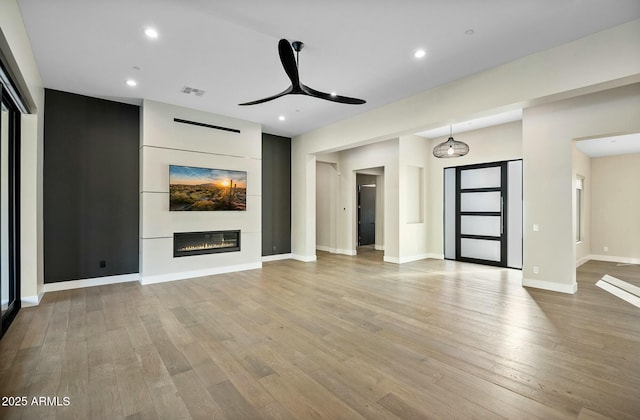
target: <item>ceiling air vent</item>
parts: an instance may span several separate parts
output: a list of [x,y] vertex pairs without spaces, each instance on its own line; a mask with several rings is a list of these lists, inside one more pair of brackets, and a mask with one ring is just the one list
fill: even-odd
[[205,91],[200,89],[194,88],[187,86],[185,86],[181,91],[182,93],[189,94],[193,94],[196,96],[203,96],[205,93]]

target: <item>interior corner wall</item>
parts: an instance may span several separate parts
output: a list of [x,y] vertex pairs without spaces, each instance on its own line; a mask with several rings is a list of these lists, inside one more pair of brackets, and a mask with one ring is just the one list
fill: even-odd
[[[141,251],[140,280],[143,284],[182,279],[261,267],[261,189],[262,185],[261,158],[262,132],[259,124],[152,101],[145,100],[142,107],[141,166],[141,180],[140,191],[141,213],[140,246]],[[247,171],[247,196],[246,211],[169,211],[169,164],[207,168]],[[173,234],[177,232],[192,232],[241,229],[241,251],[218,254],[200,255],[175,258],[173,254]],[[176,122],[174,118],[240,130],[238,133]]]
[[475,164],[520,159],[522,158],[522,121],[513,122],[461,133],[454,134],[454,138],[469,144],[470,152],[465,156],[453,159],[435,158],[430,151],[439,143],[447,139],[443,138],[432,139],[429,154],[430,158],[429,167],[428,218],[429,222],[428,253],[433,256],[444,257],[444,227],[443,223],[444,217],[443,211],[444,205],[444,168]]
[[[573,193],[572,140],[590,137],[603,137],[617,133],[640,132],[640,83],[630,85],[547,104],[523,109],[524,242],[523,285],[569,293],[573,293],[577,290],[575,264],[575,238],[573,230]],[[539,226],[539,231],[532,230],[534,224]],[[535,274],[534,267],[539,267]]]
[[611,261],[640,263],[640,188],[638,184],[640,177],[640,154],[621,155],[591,158],[591,232],[591,253],[594,259],[610,260]]
[[[591,186],[592,182],[591,167],[591,158],[576,148],[576,141],[572,145],[573,177],[574,184],[573,188],[574,194],[572,207],[576,209],[577,203],[575,193],[576,180],[579,177],[583,179],[582,193],[580,233],[580,242],[575,242],[576,264],[577,267],[589,259],[591,248]],[[574,234],[574,239],[577,235],[578,224],[575,217],[573,218]]]
[[138,235],[139,209],[138,205],[139,147],[139,106],[132,105],[47,89],[45,95],[44,210],[45,283],[50,283],[138,273]]
[[31,114],[23,115],[21,120],[20,193],[20,267],[21,287],[20,294],[23,306],[37,304],[44,291],[43,232],[43,166],[44,88],[23,21],[18,4],[16,0],[2,0],[0,4],[0,30],[5,41],[2,46],[2,54],[13,58],[12,73],[20,75],[35,106],[35,111]]
[[336,207],[338,176],[335,163],[317,161],[316,188],[316,247],[318,250],[331,252],[335,253],[336,247]]
[[427,188],[429,177],[429,164],[431,153],[430,143],[428,139],[413,135],[399,137],[399,177],[398,181],[399,207],[399,257],[397,262],[402,263],[427,258],[428,254],[427,244],[429,235],[427,208]]

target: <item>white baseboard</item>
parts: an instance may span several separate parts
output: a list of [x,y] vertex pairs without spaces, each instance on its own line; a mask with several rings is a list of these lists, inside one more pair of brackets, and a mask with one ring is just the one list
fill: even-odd
[[21,307],[27,307],[38,306],[44,295],[44,293],[39,293],[38,295],[32,296],[21,297]]
[[316,245],[316,250],[320,251],[327,252],[334,254],[339,254],[353,256],[357,255],[357,251],[355,250],[351,250],[332,248],[327,246],[321,245]]
[[67,281],[44,284],[44,293],[49,292],[89,287],[113,284],[136,281],[140,280],[140,273],[133,273],[135,274],[118,275],[94,278]]
[[591,259],[591,256],[589,255],[586,256],[577,260],[576,263],[576,268],[582,265],[587,262]]
[[564,293],[571,294],[575,294],[577,291],[577,283],[569,284],[560,283],[543,280],[533,279],[528,279],[524,278],[522,281],[522,286],[535,288]]
[[291,257],[292,259],[303,262],[315,262],[317,259],[316,255],[305,256],[305,255],[292,254]]
[[262,256],[262,262],[266,262],[282,260],[287,259],[292,259],[292,255],[291,253],[287,253],[285,254],[278,254],[266,256]]
[[426,258],[431,259],[435,259],[444,260],[444,254],[432,253],[427,253],[426,256]]
[[357,251],[355,250],[340,249],[336,249],[335,252],[336,254],[340,254],[344,255],[353,256],[357,255]]
[[380,251],[384,251],[384,245],[380,245],[376,244],[374,245],[374,249]]
[[262,268],[262,262],[258,262],[254,263],[250,263],[231,266],[219,267],[182,272],[148,276],[140,275],[140,283],[144,285],[167,282],[172,281],[189,279],[219,274],[249,270]]
[[405,263],[412,262],[429,258],[429,254],[418,254],[420,255],[415,255],[406,257],[402,257],[398,258],[399,257],[384,256],[383,259],[384,262],[388,262],[392,263],[401,264]]
[[351,250],[332,248],[327,246],[321,245],[316,245],[316,250],[320,251],[327,252],[334,254],[339,254],[353,256],[357,255],[357,254],[356,250]]
[[624,257],[617,256],[601,255],[593,254],[588,256],[588,260],[593,260],[611,262],[630,264],[640,264],[640,258]]
[[429,258],[428,254],[423,254],[414,255],[406,257],[401,257],[400,260],[400,264],[405,263],[417,261]]

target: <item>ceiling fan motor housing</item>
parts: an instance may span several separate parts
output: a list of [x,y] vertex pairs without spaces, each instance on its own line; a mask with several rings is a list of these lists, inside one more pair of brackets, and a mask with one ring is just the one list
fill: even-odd
[[304,47],[304,43],[300,41],[293,41],[291,44],[293,48],[296,52],[300,52],[303,48]]

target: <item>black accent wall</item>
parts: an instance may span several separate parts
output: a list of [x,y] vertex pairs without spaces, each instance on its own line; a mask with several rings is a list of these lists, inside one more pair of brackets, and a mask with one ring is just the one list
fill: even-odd
[[139,147],[140,109],[136,106],[53,90],[45,89],[44,159],[44,267],[45,283],[136,273],[139,269]]
[[262,138],[262,256],[291,253],[291,138],[284,137],[263,133]]

